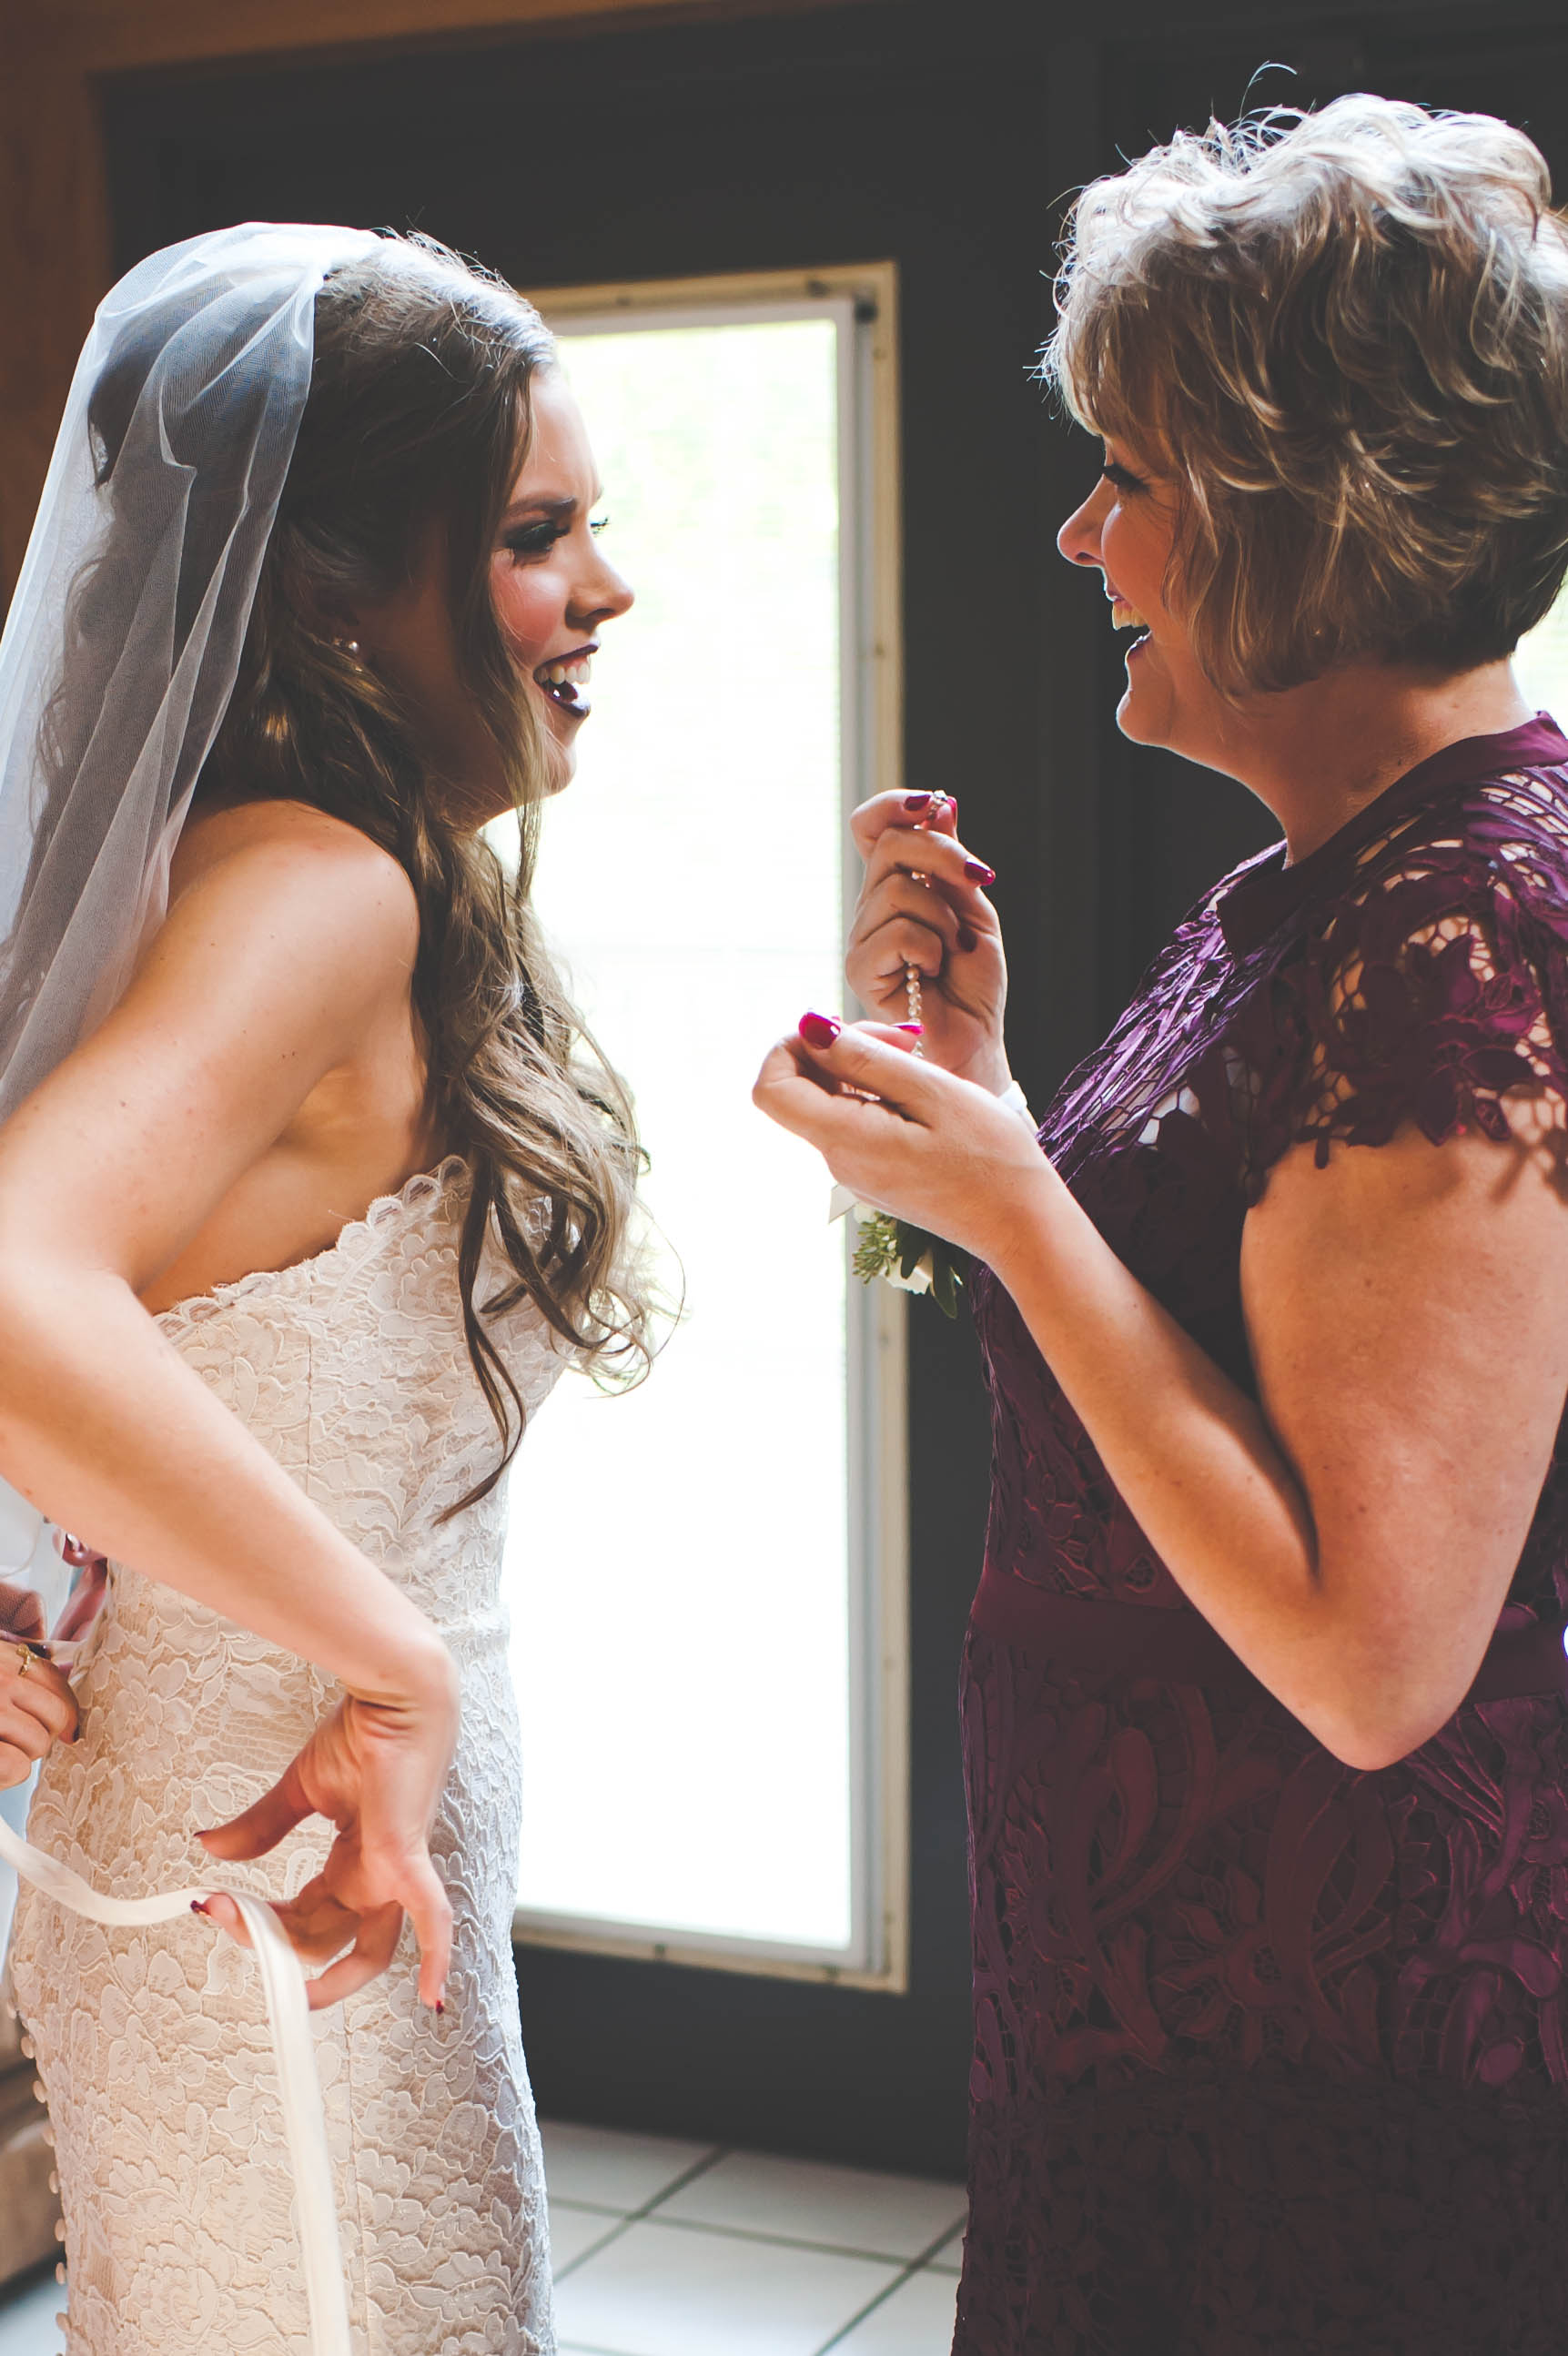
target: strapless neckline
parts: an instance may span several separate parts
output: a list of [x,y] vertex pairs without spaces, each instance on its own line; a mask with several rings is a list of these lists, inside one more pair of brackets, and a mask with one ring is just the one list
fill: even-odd
[[331,1243],[318,1251],[279,1269],[255,1270],[183,1299],[153,1314],[156,1324],[166,1333],[197,1323],[237,1301],[318,1275],[336,1260],[351,1256],[358,1244],[400,1223],[413,1211],[425,1211],[446,1196],[456,1181],[467,1175],[467,1163],[462,1155],[453,1151],[429,1170],[412,1174],[395,1192],[375,1197],[362,1215],[345,1223]]

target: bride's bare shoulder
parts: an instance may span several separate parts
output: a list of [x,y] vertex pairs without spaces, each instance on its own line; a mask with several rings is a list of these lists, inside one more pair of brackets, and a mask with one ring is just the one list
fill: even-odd
[[197,807],[184,825],[169,872],[171,907],[192,891],[220,889],[227,899],[252,896],[258,904],[320,900],[340,922],[357,919],[408,935],[411,953],[417,941],[418,912],[413,884],[395,857],[350,823],[305,803],[274,798]]

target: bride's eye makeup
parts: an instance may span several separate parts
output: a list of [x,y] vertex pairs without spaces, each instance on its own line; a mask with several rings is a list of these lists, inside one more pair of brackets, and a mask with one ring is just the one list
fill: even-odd
[[551,548],[567,534],[571,525],[557,519],[550,518],[511,527],[501,535],[499,546],[519,557],[541,556],[548,553]]
[[1144,480],[1117,462],[1108,459],[1102,464],[1101,476],[1118,488],[1133,493],[1140,492],[1149,487]]
[[[556,543],[568,535],[573,527],[571,517],[560,514],[553,514],[512,526],[501,533],[498,546],[521,559],[546,556]],[[588,530],[596,539],[607,527],[610,519],[607,514],[589,519]]]

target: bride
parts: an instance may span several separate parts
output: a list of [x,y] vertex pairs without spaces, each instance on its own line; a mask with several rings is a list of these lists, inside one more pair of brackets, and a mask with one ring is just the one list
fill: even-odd
[[[527,895],[539,802],[570,776],[594,643],[631,595],[596,548],[593,459],[544,327],[524,301],[428,241],[251,224],[154,255],[107,298],[81,361],[0,665],[0,1468],[44,1512],[110,1558],[106,1599],[70,1687],[38,1648],[0,1644],[0,1781],[16,1783],[48,1748],[28,1837],[101,1888],[131,1896],[213,1876],[272,1898],[301,1957],[326,1966],[309,1985],[357,2346],[398,2356],[542,2356],[553,2348],[545,2203],[509,1942],[519,1817],[518,1742],[499,1590],[503,1472],[528,1418],[569,1360],[627,1375],[646,1362],[646,1309],[628,1240],[638,1154],[625,1096],[588,1051],[534,927]],[[23,1889],[12,1975],[50,2107],[66,2222],[72,2356],[300,2351],[307,2335],[264,2016],[249,1959],[198,1924],[108,1930]],[[521,812],[521,869],[507,876],[478,830],[509,808]],[[211,1918],[242,1936],[234,1902],[215,1896]]]

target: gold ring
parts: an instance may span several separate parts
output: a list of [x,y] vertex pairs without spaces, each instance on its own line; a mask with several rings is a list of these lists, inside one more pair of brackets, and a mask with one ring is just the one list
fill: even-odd
[[16,1673],[18,1679],[29,1673],[33,1664],[34,1655],[29,1646],[24,1644],[17,1647],[20,1655]]

